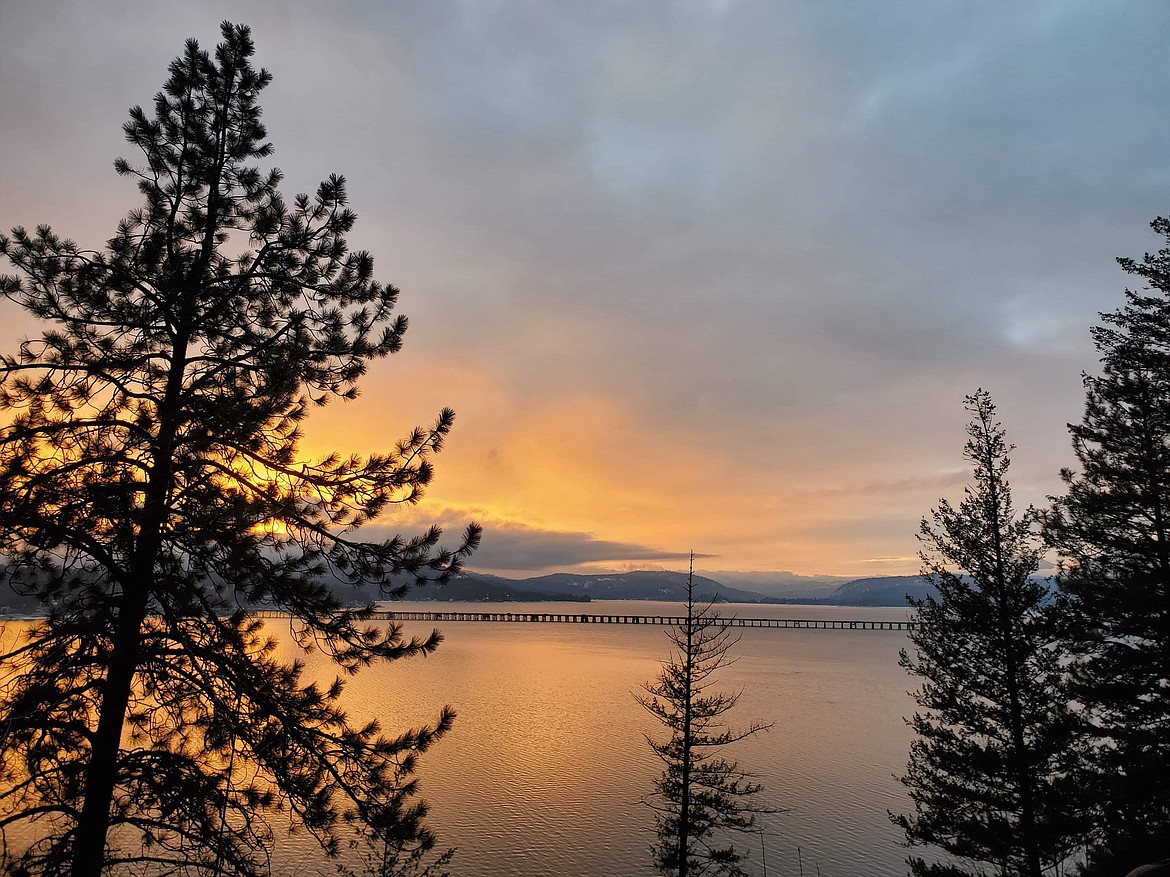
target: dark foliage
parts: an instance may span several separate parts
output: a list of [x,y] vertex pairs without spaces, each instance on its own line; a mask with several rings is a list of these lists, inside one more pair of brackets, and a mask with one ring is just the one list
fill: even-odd
[[915,698],[922,709],[910,722],[916,733],[904,782],[915,808],[911,814],[891,817],[904,830],[908,846],[937,846],[957,859],[953,865],[930,865],[917,855],[908,860],[914,875],[968,874],[1039,877],[1065,861],[1076,842],[1078,819],[1071,805],[1075,779],[1076,723],[1062,692],[1061,606],[1051,600],[1045,584],[1034,577],[1043,550],[1036,535],[1036,515],[1032,508],[1017,516],[1006,477],[1010,450],[988,393],[980,391],[964,400],[972,415],[964,457],[974,465],[974,482],[957,508],[944,499],[921,527],[923,575],[937,587],[940,598],[911,599],[919,623],[912,636],[914,655],[902,651],[901,665],[922,681]]
[[[1102,364],[1100,376],[1085,376],[1086,404],[1082,423],[1069,426],[1080,469],[1061,472],[1068,492],[1056,499],[1047,523],[1047,537],[1068,561],[1058,579],[1075,612],[1073,694],[1083,706],[1091,780],[1085,787],[1096,825],[1086,873],[1096,875],[1122,874],[1141,864],[1170,856],[1170,641],[1170,301],[1170,245],[1138,262],[1121,258],[1122,268],[1149,284],[1145,292],[1126,291],[1126,305],[1115,312],[1102,315],[1103,324],[1092,331]],[[1170,219],[1157,219],[1151,226],[1170,243]]]
[[656,869],[662,874],[695,877],[709,874],[746,875],[740,864],[743,857],[729,841],[729,833],[754,831],[758,814],[777,812],[755,801],[762,787],[734,761],[722,756],[723,747],[771,727],[755,723],[742,730],[730,730],[723,719],[741,697],[714,689],[716,672],[734,662],[732,651],[739,639],[710,603],[698,604],[694,593],[693,574],[688,580],[686,621],[667,631],[673,649],[656,680],[643,686],[645,693],[636,695],[639,702],[670,734],[664,739],[646,738],[663,767],[653,794],[644,799],[656,814],[657,841],[651,848]]
[[354,725],[340,708],[341,679],[323,689],[306,678],[304,661],[284,659],[269,628],[249,612],[258,604],[285,610],[296,643],[349,673],[374,663],[431,652],[441,638],[404,639],[399,628],[367,625],[369,607],[348,610],[321,579],[327,576],[400,595],[395,575],[422,582],[449,578],[478,539],[473,527],[454,550],[439,549],[439,532],[369,544],[353,532],[397,503],[414,503],[431,477],[431,459],[453,423],[447,409],[430,428],[414,430],[388,453],[305,462],[297,454],[301,423],[313,407],[353,396],[370,360],[398,351],[407,322],[394,312],[398,290],[374,281],[371,255],[347,250],[345,237],[354,224],[342,177],[330,177],[313,196],[280,197],[280,173],[248,164],[271,154],[256,98],[271,76],[253,67],[249,29],[224,22],[222,43],[211,56],[190,40],[149,113],[134,107],[124,130],[142,162],[116,161],[117,172],[134,180],[146,202],[123,221],[103,250],[85,250],[44,227],[0,237],[0,251],[20,272],[0,280],[3,294],[51,326],[2,362],[0,407],[10,418],[0,433],[0,547],[13,588],[38,599],[46,617],[0,659],[0,830],[36,838],[25,850],[4,846],[1,870],[16,875],[121,873],[264,874],[278,821],[307,830],[332,854],[351,821],[407,854],[432,845],[411,776],[417,755],[449,727],[453,714],[444,710],[432,725],[388,736],[376,722]]

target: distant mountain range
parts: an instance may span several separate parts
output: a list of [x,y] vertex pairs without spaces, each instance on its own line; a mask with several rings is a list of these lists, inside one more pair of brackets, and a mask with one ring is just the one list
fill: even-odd
[[567,601],[588,602],[591,596],[567,590],[533,587],[533,579],[518,581],[490,575],[473,573],[456,575],[448,584],[440,586],[432,585],[411,588],[406,598],[413,600],[432,600],[484,602],[522,602]]
[[[687,574],[664,571],[635,571],[629,573],[594,575],[559,573],[517,580],[474,572],[459,574],[448,585],[439,587],[428,586],[412,589],[410,599],[438,600],[493,599],[489,594],[507,591],[510,600],[607,599],[676,601],[685,599]],[[761,602],[767,599],[764,595],[729,587],[707,577],[695,576],[696,592],[704,599],[714,598],[727,602]]]
[[[415,587],[409,593],[410,600],[475,602],[521,602],[615,600],[644,600],[683,601],[686,596],[687,574],[678,572],[646,570],[602,575],[559,573],[516,580],[482,573],[468,572],[456,576],[447,585]],[[750,603],[791,603],[860,606],[905,606],[907,595],[919,598],[938,592],[917,576],[889,576],[845,580],[841,578],[812,579],[784,574],[732,574],[741,582],[746,577],[759,576],[760,588],[756,590],[733,587],[704,574],[694,576],[697,595],[704,600]],[[36,601],[13,594],[7,582],[0,582],[0,615],[37,613]],[[342,599],[376,599],[376,594],[357,592],[339,583],[335,586]],[[778,582],[774,576],[787,576],[789,580]],[[768,584],[769,594],[762,589]]]
[[796,598],[816,598],[829,596],[838,586],[853,580],[850,576],[802,575],[787,571],[752,572],[719,570],[698,570],[703,575],[731,587],[762,594],[769,597]]
[[[648,600],[685,601],[687,578],[685,573],[647,570],[622,573],[595,575],[559,573],[516,580],[482,573],[469,572],[458,575],[447,585],[416,588],[410,592],[409,599],[451,601],[519,602],[559,600]],[[918,576],[895,576],[819,582],[819,587],[794,588],[785,595],[731,587],[708,576],[695,575],[696,593],[701,599],[749,603],[790,603],[865,606],[905,606],[907,595],[919,598],[938,592]]]
[[939,594],[937,589],[919,576],[891,576],[864,578],[853,580],[841,585],[827,598],[822,601],[830,604],[856,606],[906,606],[907,596],[922,599],[929,595],[937,598]]

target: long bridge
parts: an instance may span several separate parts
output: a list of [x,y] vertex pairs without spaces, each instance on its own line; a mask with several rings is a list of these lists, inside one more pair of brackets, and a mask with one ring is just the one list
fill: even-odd
[[[664,626],[679,625],[686,621],[685,616],[651,615],[601,615],[597,614],[472,611],[411,611],[383,610],[373,613],[372,619],[395,621],[531,623],[620,624],[638,624]],[[725,616],[722,621],[732,627],[747,628],[897,631],[909,632],[915,629],[915,622],[907,620],[871,620],[756,618]],[[266,617],[288,617],[285,613],[273,611],[261,611],[254,614]]]

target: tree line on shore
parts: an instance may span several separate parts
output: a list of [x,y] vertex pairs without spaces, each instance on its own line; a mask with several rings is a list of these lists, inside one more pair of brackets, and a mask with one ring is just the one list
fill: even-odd
[[[980,390],[965,400],[971,417],[964,457],[973,465],[973,479],[957,507],[944,499],[920,527],[924,575],[936,585],[941,596],[911,601],[918,613],[913,652],[902,652],[902,665],[920,681],[912,724],[916,734],[904,779],[914,810],[893,817],[911,847],[934,846],[952,854],[955,864],[930,864],[915,854],[908,859],[915,877],[994,873],[998,877],[1075,873],[1088,877],[1119,877],[1142,865],[1170,859],[1170,516],[1170,221],[1160,218],[1151,224],[1168,245],[1140,262],[1121,258],[1120,265],[1147,285],[1143,291],[1126,290],[1126,303],[1093,329],[1102,372],[1084,377],[1087,398],[1082,422],[1069,427],[1079,468],[1061,471],[1065,492],[1044,509],[1015,510],[1007,476],[1010,448],[989,393]],[[1054,593],[1037,576],[1041,558],[1052,550],[1062,559]]]
[[[429,725],[402,732],[352,722],[342,707],[343,677],[326,687],[306,679],[304,661],[285,661],[250,608],[263,605],[286,612],[299,647],[326,655],[342,673],[435,650],[441,636],[406,638],[399,624],[371,625],[372,605],[347,606],[323,580],[349,582],[391,599],[415,584],[449,581],[479,542],[476,525],[445,546],[439,529],[370,543],[357,532],[385,510],[420,499],[455,415],[446,409],[381,455],[301,459],[301,423],[318,406],[353,397],[370,363],[399,351],[408,323],[395,310],[398,290],[374,280],[373,259],[345,242],[355,222],[341,176],[287,202],[279,192],[280,172],[254,166],[271,154],[257,99],[272,77],[254,66],[249,28],[225,22],[214,53],[189,40],[149,112],[134,107],[123,131],[141,158],[114,164],[145,198],[101,250],[87,250],[43,227],[0,235],[0,252],[20,273],[0,278],[0,293],[50,326],[0,363],[0,553],[10,585],[42,606],[45,614],[0,656],[0,867],[15,877],[122,873],[266,875],[277,824],[299,824],[332,856],[356,839],[366,874],[419,876],[443,874],[450,854],[437,854],[413,776],[418,757],[450,728],[454,715],[444,708]],[[957,508],[944,501],[922,527],[927,571],[941,595],[918,602],[921,625],[903,662],[922,682],[907,784],[915,811],[895,817],[911,843],[945,848],[959,865],[910,864],[917,875],[1056,873],[1071,859],[1086,877],[1104,877],[1168,854],[1170,766],[1170,545],[1170,249],[1123,266],[1160,294],[1134,293],[1095,333],[1104,373],[1087,379],[1086,417],[1072,432],[1080,469],[1064,473],[1067,492],[1047,510],[1015,512],[1006,476],[1009,448],[986,392],[969,398],[974,484]],[[648,685],[643,703],[673,734],[651,743],[666,768],[654,798],[662,808],[655,862],[664,873],[739,873],[734,849],[714,843],[696,860],[705,827],[750,828],[758,786],[732,760],[694,757],[736,739],[718,723],[736,699],[702,687],[734,644],[692,596],[674,644],[689,659]],[[1051,547],[1066,559],[1055,598],[1034,580],[1040,558]]]

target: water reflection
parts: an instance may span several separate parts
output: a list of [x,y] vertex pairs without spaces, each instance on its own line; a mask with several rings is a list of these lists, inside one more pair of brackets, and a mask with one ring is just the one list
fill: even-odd
[[[434,721],[445,703],[459,712],[454,729],[420,760],[421,793],[432,805],[431,823],[444,846],[458,846],[453,877],[552,877],[650,877],[651,814],[639,803],[658,770],[642,734],[659,730],[630,694],[655,673],[668,642],[655,626],[449,622],[442,626],[447,639],[435,655],[364,671],[347,681],[346,702],[355,720],[378,718],[389,734]],[[727,671],[720,687],[743,690],[742,718],[775,723],[771,731],[744,741],[735,752],[744,767],[757,773],[765,787],[763,803],[790,811],[767,819],[766,832],[768,875],[796,875],[799,846],[805,874],[827,877],[875,877],[906,873],[897,834],[885,814],[906,804],[895,776],[903,771],[910,735],[901,718],[913,708],[896,654],[909,640],[898,632],[746,629],[741,630],[740,660]],[[273,873],[303,876],[335,873],[303,832],[279,837]],[[895,619],[906,617],[903,610],[744,606],[727,608],[747,617]],[[583,608],[595,614],[678,614],[678,605],[612,601]],[[336,670],[321,655],[309,655],[308,674],[328,683]],[[304,658],[275,619],[269,623],[287,659]],[[758,838],[746,838],[749,874],[763,874]],[[512,604],[511,611],[582,612],[582,606]],[[473,610],[479,605],[419,604],[403,608]],[[430,624],[407,623],[407,634],[428,632]]]
[[[658,730],[630,694],[655,672],[667,645],[660,628],[651,626],[450,622],[442,626],[447,639],[434,656],[362,674],[350,683],[347,696],[356,716],[379,716],[389,729],[431,720],[441,704],[451,703],[459,714],[453,731],[422,759],[419,775],[443,844],[458,846],[453,875],[540,875],[640,877],[653,873],[647,863],[653,820],[639,801],[658,771],[642,735]],[[906,872],[897,833],[888,823],[885,810],[902,808],[905,800],[894,777],[903,770],[910,736],[901,718],[912,707],[896,652],[908,642],[904,633],[743,629],[738,662],[727,671],[724,688],[743,688],[743,717],[775,722],[773,730],[742,743],[737,752],[743,766],[760,774],[767,804],[791,811],[768,819],[766,838],[769,875],[797,874],[798,845],[807,875],[875,877]],[[903,618],[904,610],[738,606],[739,615],[757,617]],[[593,613],[677,614],[677,604],[606,602],[588,608]],[[762,873],[758,839],[748,839],[749,873]],[[421,604],[409,608],[475,609],[465,604]],[[541,605],[512,607],[512,611],[568,611]],[[407,631],[430,629],[422,622],[408,624]]]

